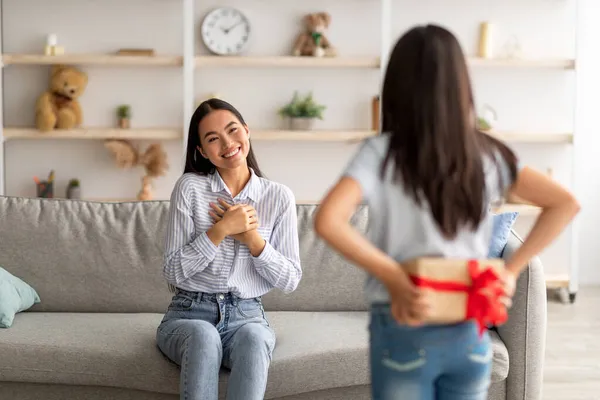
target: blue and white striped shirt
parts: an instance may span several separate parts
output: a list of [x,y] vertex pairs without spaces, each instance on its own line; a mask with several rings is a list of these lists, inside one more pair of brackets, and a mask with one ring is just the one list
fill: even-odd
[[[283,185],[258,177],[251,168],[251,178],[244,188],[234,199],[218,172],[204,176],[188,172],[179,178],[175,184],[171,197],[164,256],[163,275],[169,283],[184,290],[209,293],[231,293],[242,298],[260,297],[275,287],[286,293],[296,290],[302,275],[300,261],[295,198],[291,190]],[[267,243],[258,257],[253,257],[247,246],[227,236],[217,248],[205,233],[213,226],[210,202],[216,203],[219,197],[232,204],[249,204],[255,208],[259,222],[258,231]]]

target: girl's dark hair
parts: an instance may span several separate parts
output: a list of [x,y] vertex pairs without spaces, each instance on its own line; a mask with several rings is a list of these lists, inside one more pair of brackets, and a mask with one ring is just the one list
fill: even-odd
[[[192,116],[190,123],[187,144],[186,161],[184,170],[184,174],[190,172],[202,175],[213,174],[216,168],[210,161],[202,156],[197,149],[199,145],[201,147],[199,131],[199,126],[202,119],[214,110],[225,110],[231,112],[239,121],[242,125],[247,126],[242,116],[237,109],[227,102],[221,99],[211,98],[201,103],[197,108]],[[262,177],[263,175],[259,167],[254,154],[251,143],[250,144],[247,159],[248,167],[252,168],[257,176]]]
[[[487,153],[496,163],[501,156],[509,167],[512,183],[516,178],[516,156],[505,144],[477,130],[477,116],[474,110],[474,100],[465,56],[455,36],[444,28],[433,25],[414,27],[399,39],[390,55],[382,91],[382,132],[390,136],[389,148],[381,172],[383,178],[389,162],[394,161],[393,181],[402,182],[408,194],[421,206],[424,200],[428,205],[438,226],[446,238],[454,238],[462,226],[476,228],[484,217],[487,208],[485,190],[486,185],[483,158]],[[499,186],[505,187],[500,177]]]

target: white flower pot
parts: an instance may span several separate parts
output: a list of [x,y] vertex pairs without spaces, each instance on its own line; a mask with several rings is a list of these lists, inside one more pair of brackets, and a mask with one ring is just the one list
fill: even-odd
[[81,188],[79,187],[69,187],[67,190],[67,198],[70,199],[81,199]]
[[311,130],[313,126],[314,122],[314,118],[306,118],[300,117],[298,118],[290,118],[290,129],[293,130]]
[[325,50],[321,47],[315,47],[313,50],[313,56],[316,57],[324,57],[325,55]]

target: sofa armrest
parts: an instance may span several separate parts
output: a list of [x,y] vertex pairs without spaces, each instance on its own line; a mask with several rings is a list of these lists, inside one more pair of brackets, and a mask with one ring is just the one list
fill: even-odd
[[[546,337],[547,313],[547,299],[545,278],[542,264],[538,257],[533,257],[518,279],[512,306],[509,311],[509,317],[507,322],[498,328],[498,333],[507,348],[509,356],[509,372],[507,380],[507,400],[541,400]],[[515,232],[511,232],[508,242],[503,254],[503,259],[508,259],[515,250],[524,242]]]

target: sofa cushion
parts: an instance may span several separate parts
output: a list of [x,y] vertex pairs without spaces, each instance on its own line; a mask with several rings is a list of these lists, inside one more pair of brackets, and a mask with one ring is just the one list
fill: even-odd
[[502,258],[503,252],[510,237],[512,228],[519,214],[518,212],[504,212],[506,213],[496,214],[493,217],[493,224],[489,250],[488,255],[489,258]]
[[35,289],[19,278],[4,269],[0,266],[0,328],[10,328],[16,314],[20,312],[28,309],[36,303],[40,303],[40,299]]
[[[314,230],[314,216],[318,207],[317,205],[297,205],[298,229],[303,275],[297,289],[292,293],[287,295],[275,290],[264,296],[264,303],[266,311],[366,311],[368,307],[363,290],[366,278],[365,271],[349,263],[317,236]],[[368,207],[360,206],[351,219],[351,224],[360,232],[366,232],[368,220]]]
[[[0,196],[0,265],[12,271],[34,287],[44,301],[33,306],[30,311],[91,312],[136,312],[164,313],[172,296],[162,275],[162,262],[165,230],[169,207],[169,201],[106,203],[56,199],[26,198]],[[329,248],[314,233],[313,218],[317,205],[297,205],[298,227],[303,277],[297,290],[289,296],[275,290],[264,297],[266,311],[363,311],[367,309],[363,294],[365,275],[360,269],[349,264]],[[358,230],[365,231],[367,224],[367,207],[361,207],[352,219]]]
[[[12,328],[0,332],[0,376],[5,381],[122,387],[164,393],[179,393],[179,368],[163,356],[156,346],[155,331],[163,315],[157,314],[44,313],[30,312],[17,315]],[[368,314],[364,312],[270,312],[267,316],[277,335],[277,343],[274,353],[267,390],[267,398],[272,398],[329,388],[368,384]],[[494,355],[493,382],[505,379],[508,373],[508,352],[496,334],[492,332]],[[224,371],[221,375],[221,394],[224,390],[228,373]]]
[[67,200],[9,197],[0,197],[0,265],[11,271],[35,288],[42,301],[32,307],[30,311],[99,312],[165,312],[172,296],[161,273],[163,240],[169,202],[135,202],[114,204]]

